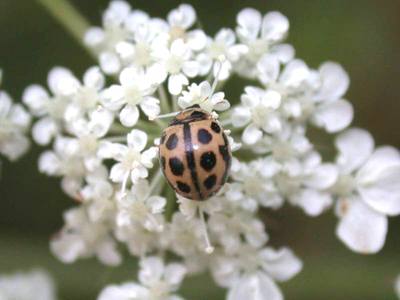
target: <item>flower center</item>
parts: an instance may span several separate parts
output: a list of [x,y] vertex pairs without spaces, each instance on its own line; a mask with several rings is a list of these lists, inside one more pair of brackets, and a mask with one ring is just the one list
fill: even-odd
[[89,109],[95,108],[99,101],[98,95],[95,89],[93,88],[85,87],[81,87],[77,94],[76,99],[76,100],[81,107],[86,110]]
[[167,71],[171,74],[175,74],[179,73],[182,67],[183,63],[183,61],[181,57],[174,55],[170,55],[168,59],[167,58],[166,67]]
[[97,138],[93,135],[89,134],[90,135],[87,135],[80,137],[79,142],[80,148],[83,154],[84,155],[93,154],[96,152],[98,144]]
[[135,167],[139,166],[140,162],[140,152],[137,151],[130,148],[122,161],[122,163],[125,169],[128,170],[134,169]]
[[125,87],[125,99],[128,104],[132,105],[136,105],[140,103],[142,99],[142,94],[139,88],[135,85],[130,85],[132,86]]
[[147,66],[152,62],[152,58],[150,54],[151,52],[150,46],[148,44],[144,43],[137,43],[135,47],[135,54],[134,59],[135,65],[142,66]]
[[342,175],[339,177],[337,182],[333,188],[333,191],[339,195],[340,196],[344,197],[348,196],[352,194],[356,187],[356,182],[355,177],[350,174],[346,174],[348,175]]

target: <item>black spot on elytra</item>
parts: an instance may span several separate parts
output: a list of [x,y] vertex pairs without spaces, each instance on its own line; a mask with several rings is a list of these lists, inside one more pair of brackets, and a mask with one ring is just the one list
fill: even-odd
[[193,112],[192,112],[190,116],[197,119],[201,119],[206,117],[206,114],[203,112],[199,111],[195,111]]
[[178,143],[178,138],[176,134],[173,134],[169,136],[167,142],[166,141],[166,146],[168,150],[172,150],[175,149]]
[[191,189],[190,186],[189,186],[186,184],[180,181],[177,181],[177,185],[179,190],[185,193],[190,193]]
[[200,129],[198,132],[198,141],[203,144],[208,144],[212,139],[212,135],[205,129]]
[[225,134],[223,132],[224,145],[220,146],[219,147],[219,151],[225,163],[225,170],[221,180],[221,185],[225,183],[227,180],[228,174],[231,164],[231,156],[229,152],[229,143],[227,138]]
[[203,183],[205,187],[209,190],[213,188],[215,186],[217,178],[216,175],[211,175],[209,176],[205,179]]
[[211,171],[214,167],[216,163],[216,157],[214,153],[210,151],[208,152],[206,152],[201,155],[200,162],[201,167],[207,171]]
[[164,169],[165,171],[166,162],[165,161],[165,157],[161,156],[160,159],[163,171]]
[[175,157],[173,157],[169,159],[169,166],[171,170],[172,173],[176,176],[180,176],[183,174],[184,170],[184,166],[182,162],[179,158]]
[[212,130],[217,133],[220,133],[221,129],[221,128],[216,122],[212,122],[211,127]]

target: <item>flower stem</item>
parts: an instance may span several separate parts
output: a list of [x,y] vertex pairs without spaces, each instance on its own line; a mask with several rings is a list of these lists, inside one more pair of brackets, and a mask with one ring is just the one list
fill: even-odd
[[83,39],[84,35],[90,26],[89,22],[87,21],[73,5],[66,0],[35,0],[40,4],[47,10],[49,14],[53,16],[55,20],[59,22],[84,49],[94,58],[96,58],[95,53],[85,45],[84,46]]
[[172,220],[172,216],[176,208],[176,195],[172,188],[169,186],[167,186],[166,189],[166,194],[167,202],[165,210],[165,216],[167,221],[169,222]]
[[161,84],[158,88],[158,92],[161,104],[161,109],[163,113],[169,113],[171,110],[170,103],[169,105],[169,100],[167,95],[163,84]]

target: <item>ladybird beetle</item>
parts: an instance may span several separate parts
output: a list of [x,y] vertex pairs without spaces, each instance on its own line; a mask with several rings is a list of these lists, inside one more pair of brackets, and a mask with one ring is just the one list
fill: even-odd
[[200,105],[194,105],[182,111],[170,122],[168,127],[163,132],[160,140],[159,151],[159,157],[162,170],[167,181],[176,192],[186,198],[194,200],[205,200],[209,198],[220,190],[227,180],[232,158],[231,152],[227,138],[222,128],[210,113],[200,108]]

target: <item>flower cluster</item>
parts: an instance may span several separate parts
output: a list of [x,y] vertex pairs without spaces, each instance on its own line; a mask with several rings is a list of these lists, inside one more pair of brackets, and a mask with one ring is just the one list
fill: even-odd
[[12,299],[25,300],[34,299],[49,300],[53,300],[57,299],[56,294],[56,289],[52,279],[48,273],[40,269],[27,272],[20,272],[12,274],[0,274],[0,299],[5,300]]
[[[66,68],[56,67],[48,74],[48,88],[33,84],[24,91],[23,100],[36,120],[32,132],[35,143],[48,147],[39,158],[39,170],[51,176],[60,177],[63,190],[79,204],[64,214],[65,225],[51,242],[51,250],[66,264],[81,258],[96,256],[103,264],[118,265],[123,258],[117,245],[124,244],[131,255],[140,258],[139,282],[107,287],[101,293],[98,299],[183,299],[174,294],[184,277],[209,271],[217,285],[228,290],[227,299],[283,299],[282,294],[276,283],[288,280],[302,270],[302,263],[289,248],[274,249],[268,243],[269,237],[258,211],[266,209],[278,210],[285,202],[300,208],[309,216],[317,216],[332,207],[339,219],[336,234],[351,250],[362,253],[375,253],[383,247],[388,225],[387,216],[400,215],[400,155],[398,150],[390,146],[376,147],[370,134],[363,129],[349,128],[353,117],[353,107],[344,97],[349,85],[349,76],[338,63],[326,62],[315,70],[296,57],[292,46],[283,42],[288,33],[289,20],[277,11],[262,16],[257,10],[247,8],[238,13],[236,29],[223,28],[212,38],[196,25],[196,11],[189,5],[183,4],[170,12],[165,20],[154,18],[122,1],[112,1],[103,15],[103,26],[90,28],[83,41],[97,54],[99,65],[88,68],[81,80]],[[156,159],[160,134],[167,124],[157,116],[161,113],[166,114],[195,104],[208,111],[225,127],[234,155],[230,180],[217,195],[203,202],[196,202],[177,196],[166,185]],[[244,86],[240,101],[228,101],[221,90],[223,85],[233,74],[252,81]],[[327,156],[319,147],[307,130],[315,126],[322,134],[331,135],[337,152],[334,161],[325,161]],[[175,257],[179,262],[165,263],[161,257]],[[0,117],[9,115],[8,109],[4,115],[0,104]],[[107,74],[114,83],[106,85]]]
[[[12,161],[14,161],[21,157],[29,148],[30,143],[26,135],[26,133],[29,129],[31,121],[31,115],[19,104],[14,104],[12,99],[7,92],[0,90],[0,154]],[[2,79],[2,72],[0,69],[0,86]]]

